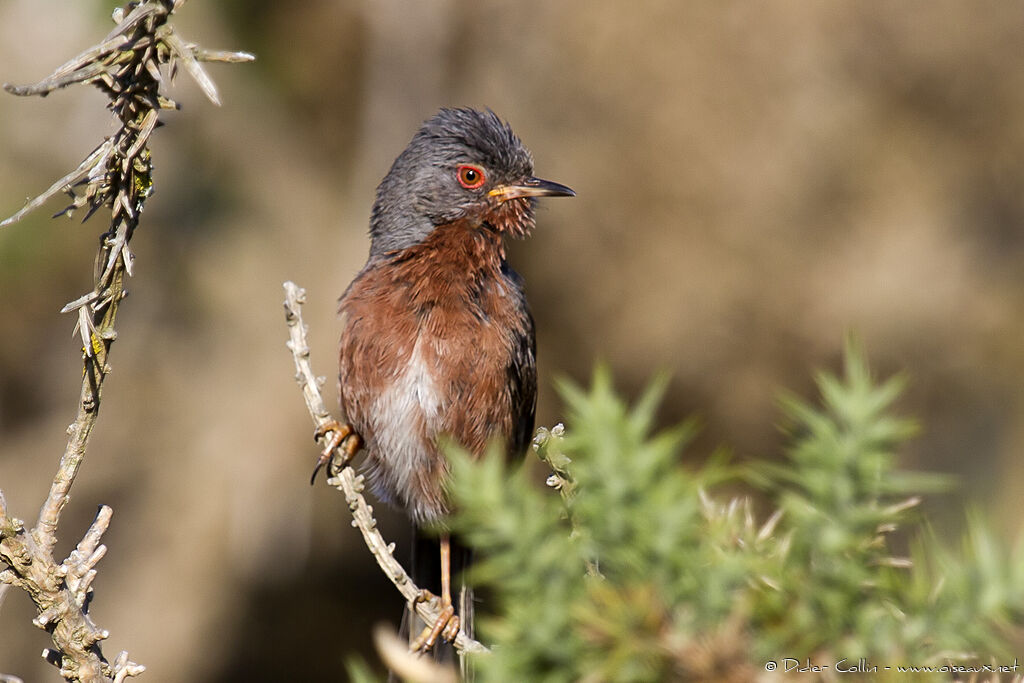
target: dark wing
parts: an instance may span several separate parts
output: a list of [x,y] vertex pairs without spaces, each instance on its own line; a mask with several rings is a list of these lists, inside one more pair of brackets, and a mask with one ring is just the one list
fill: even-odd
[[534,429],[537,395],[536,344],[534,319],[523,296],[521,302],[522,327],[518,332],[509,369],[509,383],[513,420],[508,446],[509,456],[518,458],[524,455],[532,440]]

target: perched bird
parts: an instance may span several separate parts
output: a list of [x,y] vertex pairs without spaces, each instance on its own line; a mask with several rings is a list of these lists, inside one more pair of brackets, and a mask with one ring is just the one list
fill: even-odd
[[[339,351],[340,402],[348,423],[335,432],[335,443],[349,436],[346,446],[351,452],[361,444],[366,453],[365,474],[377,496],[406,510],[416,527],[443,520],[450,510],[445,491],[448,465],[437,439],[447,437],[479,456],[493,439],[503,442],[512,456],[524,453],[533,431],[537,386],[534,324],[519,275],[507,265],[503,237],[525,238],[534,226],[535,197],[575,195],[567,186],[534,177],[532,156],[508,125],[489,110],[443,109],[423,124],[379,185],[370,222],[371,243],[368,261],[340,299],[339,312],[346,320]],[[452,540],[442,533],[439,544],[442,615],[436,624],[427,626],[413,647],[429,649],[439,637],[450,641],[457,634],[460,622],[451,598]],[[470,618],[471,604],[459,605],[464,621]],[[421,551],[413,566],[425,565]]]

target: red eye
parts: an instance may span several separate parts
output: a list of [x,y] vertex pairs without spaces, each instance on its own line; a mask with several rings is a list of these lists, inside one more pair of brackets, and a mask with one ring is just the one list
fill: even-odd
[[462,186],[467,189],[476,189],[482,186],[486,179],[484,171],[480,167],[472,165],[460,165],[457,169],[457,179]]

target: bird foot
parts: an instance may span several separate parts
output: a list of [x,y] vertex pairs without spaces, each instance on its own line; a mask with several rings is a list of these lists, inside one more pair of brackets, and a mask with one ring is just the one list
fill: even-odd
[[[329,436],[323,450],[318,458],[310,480],[310,485],[314,483],[319,470],[325,465],[329,465],[327,474],[332,475],[349,464],[362,444],[362,439],[348,423],[344,424],[332,419],[316,428],[314,435],[314,440],[318,441],[322,438]],[[335,461],[334,453],[340,446],[343,452],[343,456]]]
[[[442,609],[434,623],[425,627],[410,646],[410,652],[426,652],[434,646],[440,636],[445,642],[451,642],[457,637],[460,626],[460,620],[450,600],[442,602]],[[422,590],[416,602],[428,602],[436,597],[428,591]]]

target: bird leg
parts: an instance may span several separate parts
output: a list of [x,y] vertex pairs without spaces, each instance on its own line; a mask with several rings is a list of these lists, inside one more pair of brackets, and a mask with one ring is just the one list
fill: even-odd
[[425,651],[433,647],[439,636],[450,643],[458,634],[460,623],[459,617],[455,613],[451,597],[451,557],[450,538],[448,534],[443,534],[440,541],[441,577],[442,587],[441,610],[433,625],[427,625],[411,645],[410,650],[414,652]]
[[329,434],[331,435],[317,461],[310,480],[311,485],[315,482],[316,476],[321,468],[326,464],[330,463],[336,449],[341,446],[344,453],[344,457],[339,464],[339,469],[347,465],[354,457],[356,453],[362,445],[362,439],[348,423],[344,424],[332,419],[318,427],[314,433],[314,439],[317,441]]

